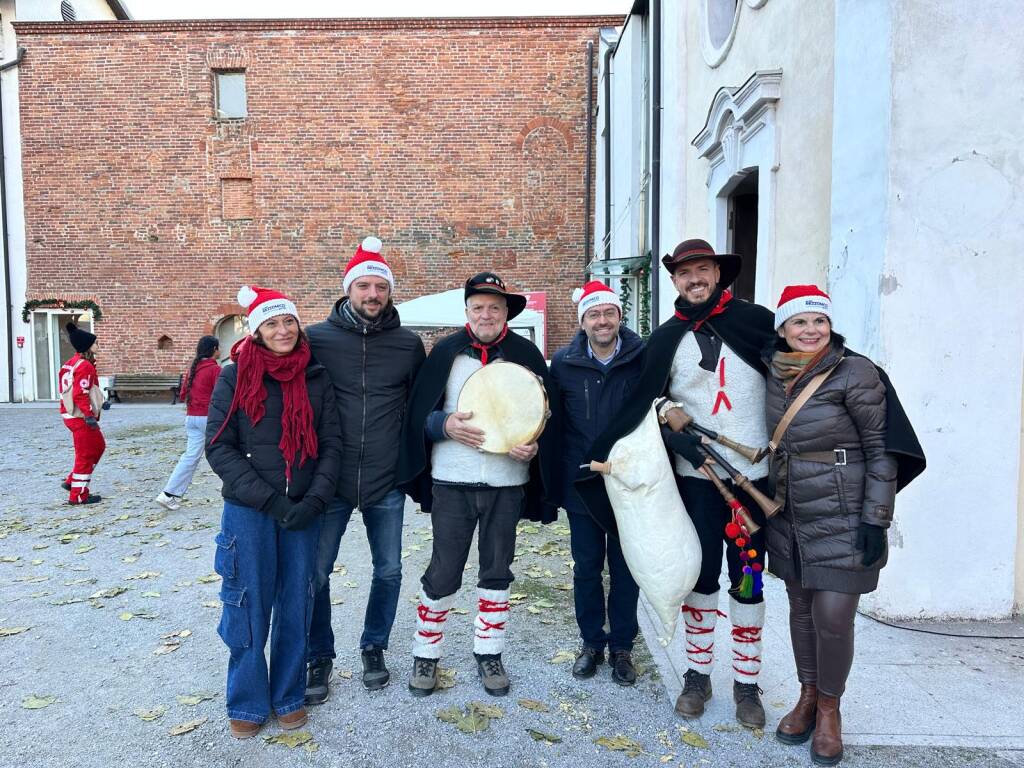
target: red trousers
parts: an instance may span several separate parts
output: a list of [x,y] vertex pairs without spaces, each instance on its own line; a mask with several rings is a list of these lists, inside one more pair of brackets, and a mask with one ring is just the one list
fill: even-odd
[[89,427],[82,418],[64,419],[64,423],[72,433],[75,453],[75,459],[73,469],[66,480],[71,487],[70,500],[73,504],[89,497],[88,485],[94,468],[99,461],[106,447],[105,441],[101,431],[98,427],[94,429]]

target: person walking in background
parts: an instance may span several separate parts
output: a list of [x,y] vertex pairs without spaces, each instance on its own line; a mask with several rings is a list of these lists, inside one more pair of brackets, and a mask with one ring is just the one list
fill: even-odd
[[836,765],[844,756],[839,707],[854,655],[854,621],[860,595],[874,590],[887,559],[887,533],[893,517],[895,494],[925,468],[923,451],[886,375],[869,360],[846,349],[843,338],[831,329],[832,307],[830,297],[814,285],[785,287],[774,317],[778,338],[762,355],[769,368],[766,399],[766,426],[772,437],[772,477],[777,501],[785,501],[782,511],[767,521],[768,570],[785,582],[790,606],[790,634],[801,692],[796,707],[781,719],[775,736],[785,744],[804,744],[813,732],[811,758],[818,765]]
[[[242,287],[238,303],[247,308],[250,333],[231,349],[232,363],[221,372],[211,399],[206,433],[208,462],[223,482],[224,505],[220,532],[216,535],[215,571],[223,578],[220,597],[223,605],[218,633],[230,650],[226,688],[226,703],[232,737],[252,738],[274,711],[282,729],[297,729],[307,722],[304,701],[307,638],[312,607],[314,571],[322,513],[334,494],[340,465],[341,441],[332,384],[324,368],[314,362],[293,301],[270,289]],[[272,635],[269,668],[264,648]]]
[[194,359],[184,380],[179,397],[186,403],[185,427],[187,444],[162,492],[154,500],[168,510],[177,510],[183,497],[191,483],[195,471],[204,452],[205,433],[210,400],[220,369],[216,359],[219,354],[219,339],[215,336],[207,335],[200,338]]
[[99,494],[90,494],[89,485],[95,467],[104,453],[106,444],[99,426],[99,419],[104,402],[95,366],[95,353],[97,349],[97,337],[69,322],[66,327],[70,343],[77,353],[61,366],[59,374],[60,412],[65,426],[72,432],[75,456],[73,469],[61,486],[70,493],[68,503],[72,505],[97,503],[103,499]]

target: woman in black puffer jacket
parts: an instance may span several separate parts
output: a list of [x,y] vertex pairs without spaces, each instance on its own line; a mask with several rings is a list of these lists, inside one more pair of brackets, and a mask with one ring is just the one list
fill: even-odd
[[892,519],[897,477],[897,458],[886,450],[886,389],[873,362],[861,356],[847,356],[842,338],[831,331],[831,299],[813,285],[785,288],[776,313],[777,345],[764,353],[769,369],[766,400],[768,434],[773,434],[790,405],[820,373],[828,376],[797,413],[781,438],[771,465],[778,500],[785,498],[784,510],[767,522],[768,570],[785,581],[790,605],[790,630],[801,693],[796,707],[781,720],[776,733],[779,740],[789,744],[804,743],[813,731],[812,760],[819,765],[834,765],[843,757],[839,703],[853,659],[854,619],[860,595],[874,590],[886,558],[886,531]]
[[[238,739],[254,736],[274,711],[282,728],[293,729],[305,725],[304,694],[306,644],[312,607],[314,570],[320,526],[319,518],[335,491],[340,466],[341,441],[332,383],[323,367],[310,363],[310,348],[299,324],[296,307],[285,295],[267,289],[242,287],[238,302],[247,309],[251,335],[236,344],[214,390],[208,415],[206,458],[223,481],[224,511],[216,542],[215,569],[222,577],[222,617],[217,631],[230,650],[226,695],[231,734]],[[264,654],[274,617],[269,670]]]

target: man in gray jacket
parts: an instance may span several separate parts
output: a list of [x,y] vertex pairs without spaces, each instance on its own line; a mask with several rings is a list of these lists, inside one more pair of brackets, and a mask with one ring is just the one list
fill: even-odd
[[363,683],[369,691],[385,687],[391,678],[382,653],[387,649],[398,602],[401,580],[401,542],[405,495],[395,488],[395,468],[398,456],[398,440],[410,388],[425,357],[423,343],[414,332],[401,328],[399,316],[391,300],[395,280],[388,264],[380,255],[381,243],[376,237],[365,238],[346,268],[343,284],[345,295],[335,305],[327,320],[306,329],[314,357],[327,369],[334,386],[342,433],[342,467],[336,495],[323,518],[316,571],[316,593],[309,636],[306,705],[326,702],[335,651],[331,620],[330,577],[344,532],[355,508],[362,512],[374,567],[361,640]]

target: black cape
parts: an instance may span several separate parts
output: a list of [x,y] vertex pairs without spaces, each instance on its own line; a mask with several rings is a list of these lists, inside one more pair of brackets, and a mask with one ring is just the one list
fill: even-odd
[[[461,329],[439,341],[433,348],[419,371],[413,387],[403,423],[397,472],[397,485],[427,512],[432,509],[431,450],[424,431],[428,416],[443,405],[448,377],[456,357],[470,346],[471,339],[466,329]],[[557,498],[560,421],[557,406],[549,394],[549,407],[552,413],[538,442],[538,455],[530,462],[530,477],[526,490],[526,500],[523,517],[537,522],[550,523],[557,518],[557,505],[548,499]],[[497,345],[503,360],[524,366],[540,377],[548,394],[554,391],[544,358],[533,343],[511,331]]]
[[[645,364],[638,385],[629,402],[608,427],[594,442],[581,463],[587,465],[591,461],[605,461],[614,444],[638,427],[649,411],[654,399],[665,394],[676,349],[684,336],[695,324],[691,321],[674,316],[653,332],[648,342]],[[768,372],[762,356],[765,349],[773,346],[776,338],[773,313],[762,306],[734,298],[726,304],[723,312],[703,321],[747,364],[766,377]],[[925,461],[923,451],[906,414],[887,375],[879,368],[880,378],[886,387],[887,415],[886,450],[895,454],[898,462],[897,489],[901,489],[925,469]],[[614,517],[601,475],[582,468],[574,484],[588,511],[598,524],[611,535],[617,535]]]

